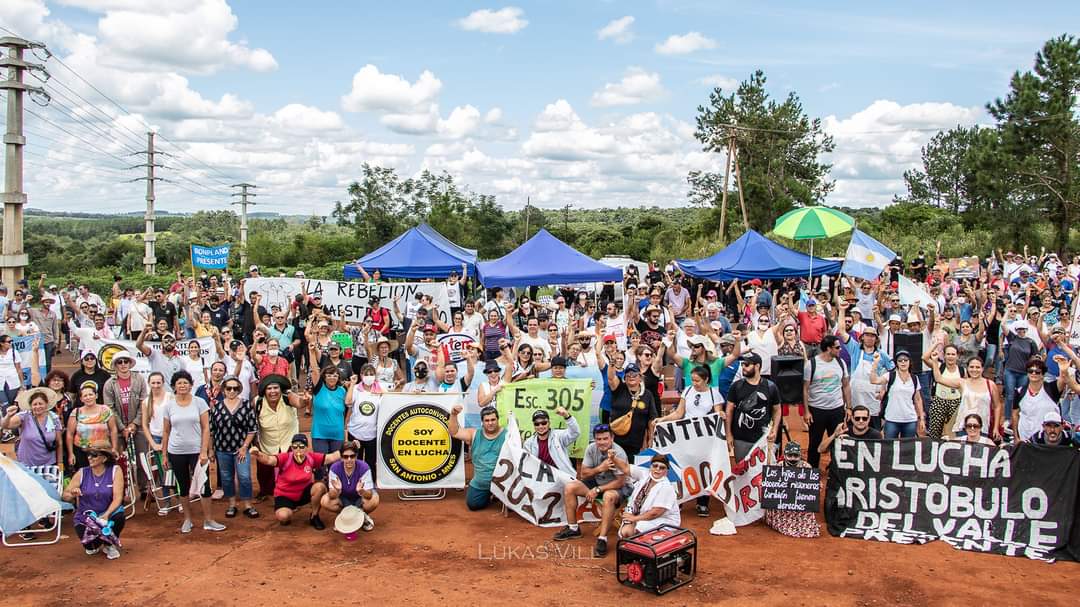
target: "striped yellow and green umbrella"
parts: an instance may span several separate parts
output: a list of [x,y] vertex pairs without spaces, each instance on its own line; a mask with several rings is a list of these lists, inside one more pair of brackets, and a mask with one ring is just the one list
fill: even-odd
[[832,237],[852,230],[854,226],[854,219],[845,213],[824,206],[810,206],[793,210],[785,214],[776,220],[774,227],[774,233],[779,236],[794,240],[818,239]]
[[854,219],[845,213],[824,206],[810,206],[793,210],[779,217],[774,224],[774,234],[786,238],[794,240],[810,240],[810,280],[812,283],[813,255],[813,240],[831,237],[851,231],[854,227]]

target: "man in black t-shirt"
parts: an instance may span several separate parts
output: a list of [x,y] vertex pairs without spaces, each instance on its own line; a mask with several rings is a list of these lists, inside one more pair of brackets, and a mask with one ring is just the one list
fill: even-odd
[[666,329],[663,323],[663,314],[662,309],[658,306],[649,304],[645,309],[641,319],[636,322],[636,327],[641,336],[641,343],[652,345],[661,340],[666,336]]
[[171,302],[167,301],[164,289],[158,288],[155,295],[155,299],[147,304],[151,310],[155,327],[159,320],[165,319],[169,328],[175,335],[179,335],[178,311],[175,305]]
[[871,415],[868,407],[864,405],[855,405],[851,411],[851,427],[849,428],[847,422],[842,422],[831,435],[827,434],[818,448],[818,453],[823,454],[827,452],[834,441],[841,437],[849,438],[855,440],[874,440],[883,438],[882,432],[871,427],[870,422]]
[[216,293],[212,293],[209,298],[208,304],[202,308],[201,312],[206,312],[210,314],[211,322],[219,331],[230,323],[231,317],[228,306],[228,302],[222,302],[220,296]]
[[728,393],[725,420],[730,455],[738,461],[746,457],[759,439],[768,431],[768,441],[771,445],[776,439],[781,412],[779,391],[773,382],[762,377],[760,372],[762,361],[759,355],[753,352],[747,352],[740,357],[743,377],[732,384]]

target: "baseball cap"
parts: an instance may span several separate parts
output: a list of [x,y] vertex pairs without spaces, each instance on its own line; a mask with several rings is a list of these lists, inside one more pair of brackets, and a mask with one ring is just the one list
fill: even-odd
[[755,364],[760,366],[762,364],[762,360],[760,356],[756,353],[752,352],[748,352],[740,355],[740,360],[745,363]]
[[629,374],[640,374],[640,369],[636,363],[629,363],[624,369],[624,375]]
[[707,293],[707,297],[716,297],[717,295],[717,291],[715,290],[709,290]]
[[538,420],[543,419],[548,420],[549,416],[547,412],[543,410],[538,410],[533,412],[532,417],[532,421],[535,422]]
[[249,272],[255,272],[259,271],[259,267],[256,265],[251,265],[249,268]]
[[300,433],[296,433],[298,434],[294,434],[289,444],[296,443],[301,443],[306,446],[309,444],[308,438],[306,434]]
[[720,338],[720,345],[734,345],[737,341],[736,337],[731,334],[726,334]]
[[812,306],[816,306],[819,302],[814,298],[809,298],[806,303],[806,307]]
[[435,324],[431,323],[430,323],[423,325],[423,332],[436,332],[436,328]]
[[616,342],[617,340],[615,335],[607,335],[603,337],[602,341],[603,343]]
[[567,358],[560,356],[556,356],[551,359],[551,364],[550,362],[551,367],[561,367],[565,368],[567,365]]
[[1042,424],[1056,424],[1060,425],[1062,423],[1062,419],[1060,413],[1056,411],[1048,411],[1044,416],[1042,420]]
[[801,445],[796,441],[789,441],[784,448],[784,455],[793,455],[797,456],[801,455]]
[[899,323],[902,322],[902,317],[898,314],[893,314],[888,317],[888,322],[895,322]]

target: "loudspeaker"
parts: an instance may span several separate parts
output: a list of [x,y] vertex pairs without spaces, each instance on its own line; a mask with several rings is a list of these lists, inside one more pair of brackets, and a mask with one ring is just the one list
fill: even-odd
[[771,356],[772,372],[771,379],[777,386],[782,403],[800,403],[803,399],[803,377],[805,361],[801,356]]
[[894,334],[893,339],[893,358],[895,358],[895,353],[902,350],[907,351],[911,357],[911,364],[910,369],[911,373],[917,374],[923,371],[922,357],[923,353],[923,334],[916,332],[899,332]]

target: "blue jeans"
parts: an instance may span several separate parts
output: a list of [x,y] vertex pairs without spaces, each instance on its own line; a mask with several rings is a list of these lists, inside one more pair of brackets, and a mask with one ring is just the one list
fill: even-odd
[[239,498],[243,500],[250,500],[253,496],[251,473],[251,461],[247,458],[240,462],[235,452],[224,452],[216,451],[217,465],[220,478],[220,488],[226,498],[232,498],[236,496],[236,491],[234,487],[234,479],[239,481]]
[[1006,421],[1011,420],[1011,414],[1014,403],[1016,391],[1027,387],[1028,381],[1026,371],[1019,372],[1006,369],[1004,371],[1004,418]]
[[1063,421],[1071,424],[1075,427],[1080,421],[1080,396],[1071,393],[1070,395],[1062,399],[1060,404],[1061,408],[1061,414]]
[[888,439],[917,437],[917,422],[908,422],[904,423],[888,421],[885,421],[884,437]]
[[470,485],[466,489],[466,499],[467,507],[470,511],[474,511],[484,509],[492,502],[492,495],[490,490],[477,489]]
[[[997,344],[986,344],[986,353],[983,362],[984,369],[994,368],[997,372],[996,365],[998,349]],[[995,377],[1000,377],[1000,373],[996,373]]]
[[931,385],[933,378],[932,370],[925,370],[917,375],[920,384],[920,393],[922,401],[922,405],[924,416],[929,420],[929,413],[931,397]]
[[[326,454],[332,453],[340,450],[344,444],[343,440],[312,438],[312,450],[319,453]],[[328,466],[323,466],[315,471],[315,479],[320,481],[325,479]]]

